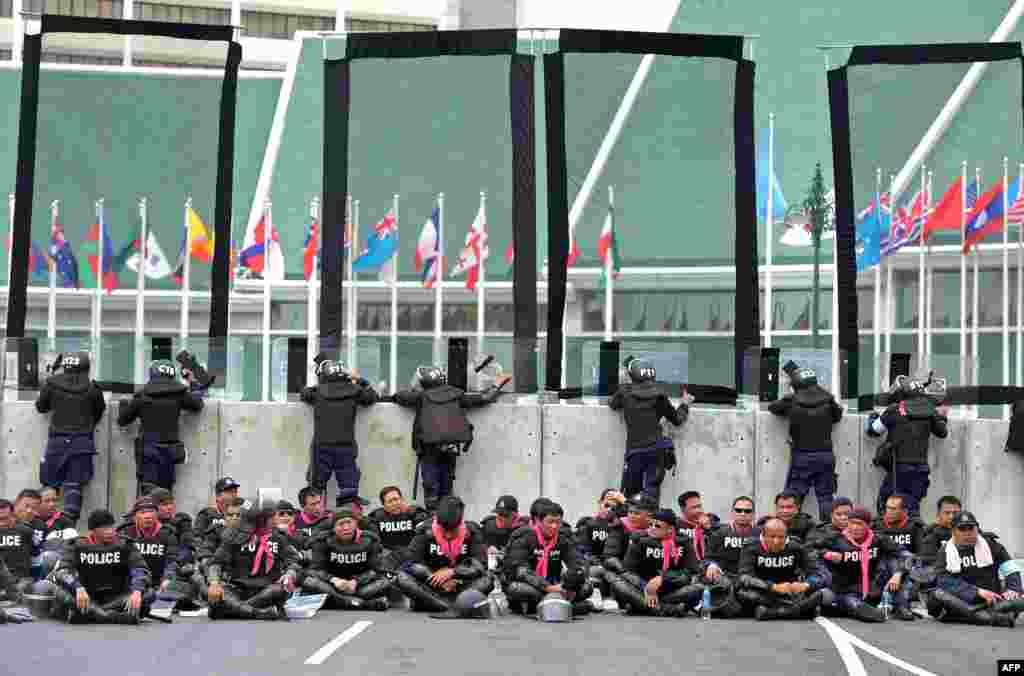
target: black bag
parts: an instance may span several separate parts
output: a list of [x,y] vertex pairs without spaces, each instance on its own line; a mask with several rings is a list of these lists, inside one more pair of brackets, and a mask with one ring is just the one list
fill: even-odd
[[416,437],[418,444],[432,446],[444,444],[469,444],[473,439],[473,428],[461,406],[462,391],[457,388],[449,386],[443,386],[422,392],[416,424],[417,428]]
[[894,444],[887,440],[878,446],[875,453],[872,464],[889,472],[893,471],[894,453]]
[[187,452],[183,443],[179,442],[175,444],[169,444],[163,447],[170,451],[171,456],[175,465],[184,464],[187,458]]

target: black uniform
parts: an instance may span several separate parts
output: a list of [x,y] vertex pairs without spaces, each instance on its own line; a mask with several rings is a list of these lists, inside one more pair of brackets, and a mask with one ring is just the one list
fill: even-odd
[[369,519],[374,525],[379,536],[383,551],[380,560],[381,569],[390,572],[394,572],[408,559],[408,548],[416,534],[417,527],[429,519],[430,515],[426,510],[417,506],[411,506],[409,510],[396,514],[391,514],[382,508],[376,509],[369,515]]
[[513,609],[528,612],[535,612],[537,604],[544,598],[546,586],[560,584],[565,592],[574,592],[573,605],[574,615],[587,614],[591,609],[586,600],[594,590],[577,559],[575,544],[571,529],[563,526],[556,536],[556,541],[548,554],[546,578],[537,571],[545,552],[537,533],[532,528],[520,529],[510,541],[503,563],[503,573],[509,584],[506,591],[509,601],[514,602]]
[[[1024,600],[1000,601],[989,607],[978,594],[979,589],[1001,593],[1003,588],[999,575],[999,567],[1012,558],[994,533],[979,533],[979,539],[984,538],[988,544],[992,559],[990,565],[980,565],[977,547],[956,546],[959,570],[951,569],[946,550],[947,545],[942,545],[936,560],[938,586],[929,603],[929,613],[945,621],[954,621],[975,624],[1004,626],[1013,627],[1016,615],[1024,610]],[[1019,571],[1006,576],[1006,589],[1024,594]]]
[[677,520],[677,534],[682,537],[686,538],[690,542],[698,561],[703,561],[706,555],[706,541],[710,533],[719,527],[720,523],[720,518],[713,514],[707,514],[710,522],[710,527],[706,530],[699,524],[691,523],[681,517]]
[[[123,623],[133,624],[148,613],[147,590],[151,583],[150,572],[142,556],[131,542],[120,538],[107,545],[96,544],[91,537],[83,537],[70,542],[65,548],[61,563],[54,576],[58,586],[56,603],[68,613],[70,622]],[[143,593],[143,606],[138,616],[122,611],[132,592]],[[89,607],[84,613],[77,609],[74,599],[78,588],[84,588],[90,599]]]
[[881,421],[888,432],[887,443],[892,445],[894,468],[887,470],[879,491],[878,502],[878,511],[882,513],[886,499],[897,492],[907,495],[906,506],[910,515],[917,515],[930,483],[930,467],[928,463],[928,454],[930,435],[945,439],[948,435],[948,422],[946,417],[939,414],[935,402],[926,395],[917,395],[889,406],[881,416]]
[[135,456],[137,467],[137,477],[140,483],[149,483],[172,491],[175,480],[175,456],[183,451],[180,439],[179,420],[182,410],[198,413],[203,409],[203,399],[194,395],[187,386],[170,376],[152,373],[150,382],[130,400],[122,401],[117,423],[124,428],[140,417],[141,421],[140,437],[135,441]]
[[[333,534],[318,540],[313,549],[313,559],[304,583],[305,589],[329,595],[325,607],[337,609],[357,609],[369,607],[373,609],[387,609],[386,597],[391,585],[390,580],[378,571],[382,551],[380,539],[372,532],[358,531],[352,542],[343,543]],[[351,593],[340,593],[330,581],[334,578],[356,581],[356,590]]]
[[61,550],[65,541],[77,537],[76,523],[69,517],[61,512],[55,512],[48,517],[44,518],[36,518],[27,524],[34,530],[34,553],[51,550]]
[[[750,609],[755,609],[758,619],[793,619],[812,616],[819,606],[832,601],[831,593],[823,589],[827,578],[816,566],[815,558],[803,544],[794,538],[788,537],[781,552],[770,553],[759,540],[747,545],[741,550],[737,598]],[[800,594],[778,594],[772,591],[773,584],[803,582],[811,586],[808,591]]]
[[358,450],[355,432],[356,418],[359,406],[368,407],[377,402],[377,393],[364,378],[354,382],[346,377],[302,389],[301,400],[313,407],[314,429],[312,444],[313,454],[309,482],[319,492],[324,492],[333,473],[338,484],[339,495],[357,494],[361,475],[356,461]]
[[197,571],[197,549],[199,544],[196,540],[191,516],[185,513],[178,513],[169,518],[160,517],[162,528],[170,530],[178,540],[176,572],[174,576],[168,576],[170,583],[165,592],[158,594],[159,598],[171,601],[181,609],[196,608],[199,598],[198,591],[194,583],[194,577]]
[[[469,589],[474,589],[488,595],[493,587],[493,581],[486,569],[486,551],[480,526],[474,522],[467,521],[463,523],[466,530],[465,537],[453,563],[444,553],[438,539],[434,535],[431,522],[424,522],[409,546],[409,560],[398,573],[395,584],[411,600],[414,611],[443,612],[451,609],[456,593]],[[444,568],[454,568],[455,574],[454,579],[459,581],[454,593],[448,593],[431,587],[427,581],[433,573]]]
[[831,521],[823,523],[817,525],[809,531],[804,542],[807,547],[817,556],[822,552],[824,547],[836,536],[841,535],[842,530],[835,527]]
[[[700,601],[703,588],[696,579],[700,573],[700,565],[695,556],[691,544],[684,538],[675,536],[676,554],[663,574],[664,547],[662,542],[650,536],[645,532],[630,535],[622,572],[610,578],[610,585],[617,602],[631,613],[640,614],[654,613],[669,616],[683,616]],[[644,591],[649,580],[662,576],[663,583],[658,593],[660,607],[653,611],[647,607],[644,597]]]
[[102,393],[89,378],[87,360],[83,370],[67,371],[51,377],[45,383],[35,404],[37,411],[44,414],[52,411],[47,445],[40,467],[40,484],[56,488],[63,488],[65,509],[70,520],[77,523],[82,505],[82,492],[94,475],[94,457],[97,453],[93,431],[105,412],[106,404]]
[[761,531],[756,526],[744,531],[738,531],[730,524],[724,524],[713,530],[708,538],[706,557],[704,561],[704,569],[713,564],[719,568],[725,576],[738,576],[742,550],[749,544],[757,542]]
[[[178,540],[173,528],[160,527],[155,533],[144,533],[133,524],[123,530],[120,534],[137,549],[149,568],[153,588],[147,592],[147,606],[156,600],[165,581],[169,582],[176,579],[179,565],[179,547]],[[176,597],[163,599],[169,607],[173,607],[172,601],[177,601]]]
[[10,574],[14,579],[18,592],[25,592],[32,583],[32,565],[34,534],[33,529],[24,524],[18,523],[12,528],[0,528],[0,561],[4,562]]
[[[270,529],[261,536],[249,528],[225,529],[221,533],[221,543],[208,567],[208,579],[210,584],[222,580],[224,588],[224,597],[222,601],[210,605],[210,619],[234,618],[245,619],[277,619],[289,594],[278,580],[287,573],[297,580],[299,573],[298,554],[281,532],[276,529]],[[259,554],[265,541],[265,552]]]
[[473,427],[466,417],[465,410],[482,407],[495,402],[501,391],[496,387],[491,387],[480,393],[470,393],[444,383],[425,390],[403,390],[395,393],[391,399],[398,405],[416,410],[412,436],[412,447],[419,457],[421,468],[425,504],[429,510],[440,498],[451,494],[454,485],[456,457],[467,449],[473,438]]
[[307,537],[312,538],[319,532],[333,530],[334,518],[333,512],[324,512],[318,519],[309,519],[304,512],[299,511],[296,515],[295,522],[295,527]]
[[833,497],[837,489],[836,461],[833,449],[832,427],[842,419],[843,411],[831,393],[816,384],[799,387],[794,393],[770,404],[769,411],[778,417],[788,417],[792,451],[792,457],[786,481],[785,489],[799,495],[802,501],[813,485],[819,508],[820,519],[826,522],[830,517]]
[[194,521],[193,530],[198,538],[204,538],[211,528],[217,526],[223,526],[225,521],[224,514],[216,508],[212,507],[206,507],[198,512]]
[[612,410],[623,410],[626,426],[626,447],[621,489],[625,495],[633,495],[642,492],[657,502],[660,498],[660,489],[666,470],[666,461],[670,456],[674,461],[674,445],[672,440],[664,436],[661,424],[663,417],[677,427],[684,424],[689,414],[689,406],[682,402],[678,408],[673,406],[664,391],[653,382],[623,383],[607,403]]
[[[797,512],[787,525],[787,536],[797,538],[802,542],[806,542],[809,535],[818,525],[817,521],[811,516],[802,512]],[[763,528],[765,522],[773,517],[770,514],[759,518],[757,522],[758,527]]]
[[823,545],[822,552],[839,552],[843,559],[837,562],[821,560],[831,578],[831,588],[835,596],[835,602],[839,609],[859,619],[867,621],[878,621],[878,615],[874,608],[881,600],[883,588],[894,574],[902,572],[903,582],[899,591],[893,595],[893,606],[898,610],[908,609],[911,601],[912,584],[908,574],[912,566],[912,555],[887,537],[876,534],[867,552],[869,561],[868,568],[868,589],[863,588],[860,548],[849,541],[845,536],[839,534]]
[[882,518],[877,518],[872,527],[875,533],[889,538],[901,549],[915,556],[919,553],[923,542],[925,526],[921,521],[915,518],[908,517],[905,523],[887,526]]

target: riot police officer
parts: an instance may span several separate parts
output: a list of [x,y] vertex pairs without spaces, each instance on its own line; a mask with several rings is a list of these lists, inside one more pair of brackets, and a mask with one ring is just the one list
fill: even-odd
[[786,481],[785,489],[798,495],[801,503],[813,485],[818,504],[820,520],[824,522],[830,519],[832,499],[837,489],[836,463],[832,440],[832,427],[839,422],[843,414],[843,410],[830,393],[819,385],[815,371],[808,368],[799,368],[792,362],[787,362],[785,369],[790,375],[792,393],[769,405],[769,412],[780,417],[788,417],[792,451],[792,457]]
[[135,456],[139,483],[149,483],[172,491],[175,480],[175,466],[185,461],[185,448],[180,440],[179,420],[182,409],[197,413],[203,409],[203,400],[190,392],[188,388],[178,380],[176,367],[168,360],[159,360],[152,363],[149,370],[150,381],[130,400],[122,401],[117,422],[119,426],[126,427],[138,418],[142,421],[140,434],[135,443]]
[[324,360],[317,365],[319,385],[302,389],[301,400],[314,408],[314,430],[312,444],[312,454],[309,480],[312,487],[321,494],[325,493],[327,485],[333,472],[338,484],[339,495],[358,492],[361,474],[356,461],[358,451],[355,432],[356,418],[359,406],[368,407],[377,402],[377,394],[368,381],[361,378],[355,378],[338,361]]
[[930,467],[928,463],[929,437],[946,438],[948,434],[948,421],[945,407],[939,406],[945,396],[944,385],[935,388],[902,376],[897,379],[890,397],[893,401],[882,414],[873,413],[868,417],[867,435],[877,437],[888,432],[888,438],[876,455],[873,463],[887,471],[878,494],[878,509],[883,512],[887,498],[896,493],[903,493],[907,498],[905,507],[911,516],[917,516],[930,483]]
[[626,496],[642,492],[658,503],[660,496],[660,487],[666,471],[675,467],[674,442],[663,434],[661,422],[663,417],[677,427],[684,424],[689,414],[689,405],[694,400],[688,393],[679,407],[673,407],[664,391],[655,384],[656,370],[649,361],[641,359],[630,359],[627,370],[632,383],[622,384],[608,402],[610,409],[623,411],[627,430],[625,458],[621,489]]
[[87,352],[76,352],[63,355],[60,363],[60,371],[46,381],[36,402],[36,408],[41,414],[51,412],[48,443],[40,467],[40,484],[63,489],[65,513],[73,522],[77,522],[82,510],[82,494],[85,486],[93,477],[93,458],[97,453],[93,431],[105,412],[106,404],[102,393],[89,376],[90,358]]
[[392,395],[392,402],[416,411],[413,427],[412,444],[422,470],[425,505],[429,511],[434,509],[440,498],[452,494],[456,457],[467,451],[473,440],[473,427],[466,418],[465,409],[482,407],[494,402],[501,393],[501,389],[511,378],[507,377],[480,393],[469,393],[448,384],[444,370],[431,366],[419,366],[416,371],[416,378],[422,390],[402,390]]

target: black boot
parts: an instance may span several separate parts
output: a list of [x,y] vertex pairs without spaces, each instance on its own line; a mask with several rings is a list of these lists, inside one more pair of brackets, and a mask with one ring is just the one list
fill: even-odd
[[675,590],[669,593],[662,595],[659,601],[673,605],[682,604],[690,608],[696,608],[701,600],[704,589],[704,586],[700,584],[690,584]]
[[366,610],[377,611],[386,611],[390,608],[390,604],[387,598],[383,596],[364,600],[364,607]]
[[669,603],[659,602],[658,614],[663,617],[678,618],[684,618],[690,615],[690,610],[684,603],[671,604]]
[[648,609],[643,592],[638,588],[631,584],[622,577],[616,576],[611,580],[611,589],[618,603],[622,606],[629,612],[646,614]]
[[330,608],[338,610],[360,610],[365,608],[365,601],[357,596],[342,593],[332,590],[329,595],[328,602]]
[[893,615],[895,618],[903,621],[916,621],[917,617],[908,607],[899,607],[894,610]]
[[450,603],[426,585],[418,581],[406,572],[400,571],[396,579],[396,586],[415,603],[415,610],[422,611],[440,613],[450,609]]
[[824,590],[820,590],[809,594],[796,602],[793,606],[795,610],[795,617],[802,618],[813,618],[817,613],[819,608],[825,600],[826,595]]
[[881,610],[866,603],[862,603],[850,611],[850,615],[855,618],[862,621],[872,623],[878,623],[885,622],[886,618]]
[[379,578],[360,587],[356,590],[356,595],[364,600],[371,599],[375,599],[379,597],[386,597],[392,585],[391,581],[386,578]]
[[943,622],[959,622],[970,624],[988,626],[997,625],[997,622],[1003,622],[1005,627],[1005,620],[997,617],[997,613],[993,613],[982,604],[973,605],[965,602],[955,595],[940,589],[933,591],[932,597],[935,602],[941,605],[942,610],[937,619]]
[[1013,612],[991,612],[992,618],[992,625],[997,627],[1014,628],[1017,617],[1017,613]]

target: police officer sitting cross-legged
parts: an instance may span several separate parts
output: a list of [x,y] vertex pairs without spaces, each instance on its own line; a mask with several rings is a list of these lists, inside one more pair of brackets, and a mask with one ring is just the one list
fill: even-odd
[[362,609],[383,611],[389,608],[387,595],[392,582],[377,570],[381,553],[380,540],[374,533],[358,529],[356,516],[346,509],[335,514],[333,534],[316,541],[313,550],[313,559],[303,586],[307,590],[328,595],[324,608],[350,610]]
[[626,607],[628,614],[648,614],[670,617],[683,617],[700,602],[703,587],[695,582],[701,571],[690,543],[676,534],[676,517],[672,510],[663,509],[656,512],[647,531],[631,533],[622,571],[612,579],[611,586],[620,606]]
[[808,535],[818,524],[812,516],[800,511],[802,503],[799,496],[789,490],[785,490],[774,497],[775,511],[774,515],[768,515],[760,518],[757,525],[763,528],[763,523],[773,516],[780,519],[787,525],[787,536],[798,538],[805,543]]
[[788,418],[792,457],[786,481],[785,489],[797,495],[801,503],[813,485],[816,496],[821,520],[827,521],[831,512],[831,503],[836,490],[836,463],[832,439],[832,427],[841,420],[843,409],[836,401],[833,395],[819,385],[814,370],[806,368],[799,368],[791,361],[785,366],[794,392],[769,405],[769,411],[776,416]]
[[620,385],[607,404],[613,410],[622,410],[626,426],[626,447],[621,490],[626,495],[633,495],[641,491],[652,498],[657,504],[660,500],[660,489],[666,471],[675,467],[675,452],[673,440],[665,436],[660,421],[665,418],[678,428],[687,421],[692,396],[686,395],[678,407],[674,407],[665,393],[656,383],[656,370],[652,363],[643,359],[630,359],[627,369],[631,382]]
[[588,599],[593,590],[584,572],[578,565],[571,529],[563,528],[564,510],[557,503],[546,501],[538,506],[536,519],[510,541],[503,565],[505,575],[509,582],[506,592],[512,610],[526,614],[535,613],[537,605],[549,594],[558,594],[573,604],[573,616],[584,616],[593,610]]
[[102,392],[89,377],[90,359],[87,352],[76,352],[62,356],[61,372],[47,379],[35,403],[37,411],[44,414],[51,412],[48,441],[40,469],[40,484],[63,489],[65,512],[70,520],[77,523],[81,513],[84,487],[91,481],[94,471],[94,457],[97,453],[94,435],[95,428],[104,414],[106,405]]
[[408,548],[412,541],[420,524],[429,519],[431,515],[421,507],[406,503],[398,486],[389,486],[381,489],[379,497],[383,506],[370,513],[369,519],[374,525],[379,535],[382,548],[380,568],[394,574],[408,558]]
[[952,522],[955,515],[963,509],[961,501],[956,496],[944,495],[937,502],[937,512],[934,522],[925,527],[919,548],[917,562],[912,574],[922,599],[929,611],[933,610],[933,603],[931,596],[936,587],[936,564],[945,544],[952,536]]
[[228,497],[223,502],[223,512],[220,517],[209,521],[206,530],[201,533],[196,531],[195,569],[191,579],[198,600],[205,603],[208,598],[208,582],[209,568],[215,554],[222,544],[223,536],[226,531],[236,531],[242,527],[242,516],[246,503],[244,499],[237,497]]
[[142,556],[133,544],[116,535],[114,515],[107,510],[100,509],[92,512],[88,519],[89,534],[67,544],[61,562],[53,576],[57,585],[54,611],[58,617],[64,616],[72,624],[98,623],[103,624],[135,624],[148,612],[145,596],[150,584],[150,572]]
[[277,504],[268,502],[254,507],[243,514],[242,526],[236,529],[225,528],[221,535],[221,542],[208,569],[208,582],[209,618],[213,620],[230,618],[270,620],[287,619],[283,609],[288,594],[296,589],[295,582],[299,575],[298,554],[283,535],[272,526],[271,521]]
[[0,499],[0,562],[3,562],[13,583],[7,590],[10,596],[18,596],[27,591],[33,581],[32,573],[34,538],[34,530],[27,525],[18,522],[14,515],[14,505],[8,500]]
[[180,415],[183,410],[195,413],[202,411],[204,404],[203,399],[195,395],[178,379],[175,365],[168,360],[157,360],[149,367],[149,382],[130,400],[122,400],[117,420],[118,426],[125,427],[141,418],[140,436],[135,441],[135,457],[140,488],[142,483],[149,483],[172,491],[176,474],[175,466],[185,461],[185,449],[180,439],[179,422]]
[[338,485],[339,494],[358,492],[361,473],[357,463],[358,449],[355,432],[356,419],[359,408],[372,406],[378,399],[375,391],[367,380],[356,377],[337,361],[325,360],[318,363],[317,370],[319,385],[302,389],[301,400],[313,408],[314,426],[309,483],[318,493],[325,494],[328,483],[333,473]]
[[998,626],[1013,628],[1019,613],[1024,612],[1024,598],[1020,572],[1013,572],[1005,577],[1005,590],[999,580],[999,568],[1011,558],[994,533],[981,533],[977,519],[971,512],[963,511],[956,514],[952,522],[952,537],[942,547],[937,558],[938,587],[931,597],[936,607],[928,609],[941,621]]
[[912,621],[917,618],[909,607],[912,588],[908,577],[913,563],[913,556],[888,538],[875,533],[870,527],[872,521],[871,514],[862,507],[856,507],[849,513],[847,529],[823,545],[821,557],[831,578],[831,588],[835,596],[834,604],[840,612],[866,622],[882,622],[887,619],[879,604],[884,594],[888,593],[892,598],[895,617],[901,620]]
[[158,506],[149,496],[136,500],[131,512],[125,516],[133,520],[130,524],[118,530],[118,534],[133,545],[140,553],[149,568],[153,589],[147,593],[146,606],[156,605],[157,609],[167,611],[168,615],[162,615],[166,619],[178,599],[177,595],[165,596],[177,575],[179,563],[179,549],[177,535],[172,527],[165,528],[158,517]]
[[773,517],[766,521],[757,540],[745,546],[741,553],[737,597],[744,605],[753,610],[756,620],[803,619],[814,617],[820,605],[832,603],[830,590],[823,589],[826,579],[817,568],[813,557],[800,541],[788,536],[785,523],[780,519]]
[[313,537],[316,531],[329,531],[333,526],[333,513],[324,509],[324,495],[313,487],[307,486],[299,491],[298,496],[299,511],[296,515],[295,520],[296,528],[308,537]]
[[177,570],[174,576],[169,577],[169,584],[158,596],[167,600],[174,600],[174,606],[180,610],[194,610],[198,608],[199,597],[193,583],[193,577],[196,571],[196,555],[197,545],[194,534],[192,519],[187,513],[178,512],[175,498],[171,492],[165,489],[155,487],[147,496],[155,502],[158,510],[157,517],[162,528],[171,531],[178,540]]
[[744,548],[759,539],[760,529],[754,526],[754,502],[749,496],[738,496],[733,503],[733,519],[713,530],[708,538],[707,557],[703,562],[704,578],[706,584],[710,585],[712,616],[735,617],[743,612],[743,607],[735,597],[735,587],[738,576],[741,554]]
[[836,536],[841,534],[847,527],[849,514],[852,510],[854,505],[852,500],[844,496],[835,496],[832,505],[831,517],[829,521],[816,526],[808,532],[805,543],[817,556],[824,546]]
[[486,569],[483,536],[477,523],[464,521],[464,503],[456,496],[447,496],[439,501],[433,521],[422,525],[409,547],[409,558],[397,575],[395,584],[410,600],[414,611],[441,613],[451,610],[459,592],[472,589],[488,595],[493,587],[493,581]]
[[428,510],[434,509],[439,498],[450,495],[453,489],[456,457],[467,450],[473,439],[473,427],[469,422],[464,410],[493,404],[501,394],[501,389],[511,378],[505,377],[498,384],[478,393],[469,393],[448,384],[444,371],[438,367],[421,366],[416,369],[416,378],[422,390],[401,390],[392,395],[392,401],[398,405],[416,410],[411,443],[421,465],[425,505]]
[[611,596],[610,587],[606,578],[604,564],[606,545],[610,530],[617,525],[620,517],[626,515],[625,498],[617,489],[608,488],[602,492],[598,501],[598,507],[594,515],[580,518],[575,526],[575,538],[578,562],[587,573],[592,585],[598,590],[591,602],[596,605],[600,600],[602,610],[618,610],[618,604]]

